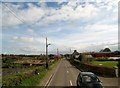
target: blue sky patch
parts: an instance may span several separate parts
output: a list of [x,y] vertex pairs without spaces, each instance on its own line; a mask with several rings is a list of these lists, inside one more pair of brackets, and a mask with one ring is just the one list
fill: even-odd
[[108,47],[113,51],[117,50],[118,36],[118,13],[118,5],[114,0],[113,3],[109,2],[102,2],[100,3],[95,1],[90,3],[84,2],[78,1],[80,2],[74,2],[70,1],[68,2],[16,2],[2,3],[7,5],[7,7],[6,8],[2,8],[2,18],[3,22],[2,26],[2,40],[3,48],[2,53],[27,54],[40,54],[40,53],[44,54],[45,42],[45,38],[48,37],[48,42],[50,42],[52,46],[50,48],[49,53],[56,53],[56,49],[58,48],[61,53],[68,53],[69,49],[71,48],[72,50],[76,49],[81,52],[87,51],[89,52],[94,51],[96,52],[106,47]]

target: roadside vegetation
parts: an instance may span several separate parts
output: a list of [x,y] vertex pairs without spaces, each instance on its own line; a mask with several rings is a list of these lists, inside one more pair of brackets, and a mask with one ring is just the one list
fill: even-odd
[[31,70],[29,70],[26,72],[17,73],[13,75],[4,76],[3,79],[3,85],[2,83],[3,88],[7,86],[9,87],[10,86],[18,86],[18,87],[22,86],[26,87],[30,86],[34,87],[41,81],[48,71],[50,71],[58,61],[56,61],[49,64],[49,69],[47,69],[43,66],[39,66]]
[[97,65],[109,67],[113,67],[118,65],[118,61],[92,61],[91,64],[93,65]]
[[22,86],[26,87],[28,86],[32,86],[32,87],[37,85],[43,78],[49,70],[51,70],[58,61],[58,59],[54,58],[49,60],[49,69],[47,69],[45,68],[45,64],[44,60],[45,56],[43,55],[29,55],[31,56],[27,55],[2,55],[2,71],[3,69],[2,74],[3,74],[2,77],[2,88],[4,88],[12,86],[17,86],[18,88]]
[[54,62],[49,65],[49,69],[41,68],[36,75],[33,76],[26,79],[22,80],[20,85],[18,86],[27,86],[25,87],[30,86],[31,86],[35,87],[36,85],[40,83],[40,82],[44,77],[47,73],[48,72],[51,70],[52,70],[52,69],[55,65],[57,62],[58,61]]
[[114,66],[117,66],[118,65],[118,61],[116,60],[105,58],[99,59],[101,58],[97,59],[99,58],[93,58],[88,55],[83,54],[79,54],[82,55],[78,57],[80,58],[75,58],[71,57],[71,59],[68,59],[72,65],[73,65],[81,71],[89,71],[94,73],[100,76],[111,77],[115,77],[116,76],[116,72]]

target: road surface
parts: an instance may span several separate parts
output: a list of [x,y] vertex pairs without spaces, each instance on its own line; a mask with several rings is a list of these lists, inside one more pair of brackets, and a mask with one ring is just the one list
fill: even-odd
[[[76,83],[77,77],[80,72],[80,71],[70,64],[70,62],[65,59],[63,59],[59,62],[58,66],[57,64],[56,66],[53,70],[53,72],[51,72],[51,75],[48,79],[48,77],[46,77],[47,82],[43,81],[43,83],[46,83],[44,84],[46,85],[43,84],[42,86],[45,85],[44,86],[76,86]],[[114,87],[115,88],[119,88],[117,87],[118,85],[118,78],[111,78],[99,77],[102,82],[103,86],[107,87],[105,88],[110,88],[108,87],[113,88]],[[49,76],[50,74],[46,75]],[[39,85],[40,87],[41,85],[42,84]]]
[[48,85],[49,86],[76,86],[76,80],[78,75],[80,71],[70,64],[67,60],[64,59],[62,60],[61,61],[57,67],[56,71],[55,71],[53,76],[51,80]]

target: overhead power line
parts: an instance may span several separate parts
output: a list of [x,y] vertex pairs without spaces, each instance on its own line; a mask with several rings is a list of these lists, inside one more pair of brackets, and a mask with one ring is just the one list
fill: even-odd
[[25,23],[25,21],[16,15],[16,14],[12,9],[7,6],[7,4],[2,3],[4,7],[8,9],[10,13],[14,16],[20,21],[23,23]]
[[[18,16],[14,10],[10,8],[7,4],[3,3],[2,3],[4,7],[8,9],[11,14],[21,22],[24,24],[27,22],[23,19],[25,17],[22,17]],[[32,29],[32,26],[37,22],[33,22],[35,23],[28,25],[27,23],[26,25],[27,27]]]
[[[7,4],[3,3],[2,3],[5,8],[9,10],[10,13],[22,23],[26,25],[28,28],[33,29],[33,25],[35,25],[38,21],[35,22],[29,25],[30,24],[26,24],[28,23],[23,19],[24,17],[19,16],[21,15],[18,16],[14,10],[10,8]],[[43,37],[47,37],[42,35],[41,35]],[[39,19],[38,18],[38,20],[39,20]]]

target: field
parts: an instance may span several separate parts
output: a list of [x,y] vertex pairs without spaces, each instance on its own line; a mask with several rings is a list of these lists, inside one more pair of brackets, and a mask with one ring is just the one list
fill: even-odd
[[[23,86],[27,85],[29,86],[33,85],[35,86],[37,82],[39,82],[45,75],[45,74],[49,71],[45,69],[45,62],[44,60],[45,56],[43,55],[2,55],[2,86],[19,86],[17,85]],[[52,68],[57,60],[55,61],[56,60],[52,60],[50,59],[48,63],[49,63],[49,70],[52,69]]]
[[117,66],[118,62],[119,61],[92,61],[91,64],[96,65],[100,65],[104,66],[111,67]]

